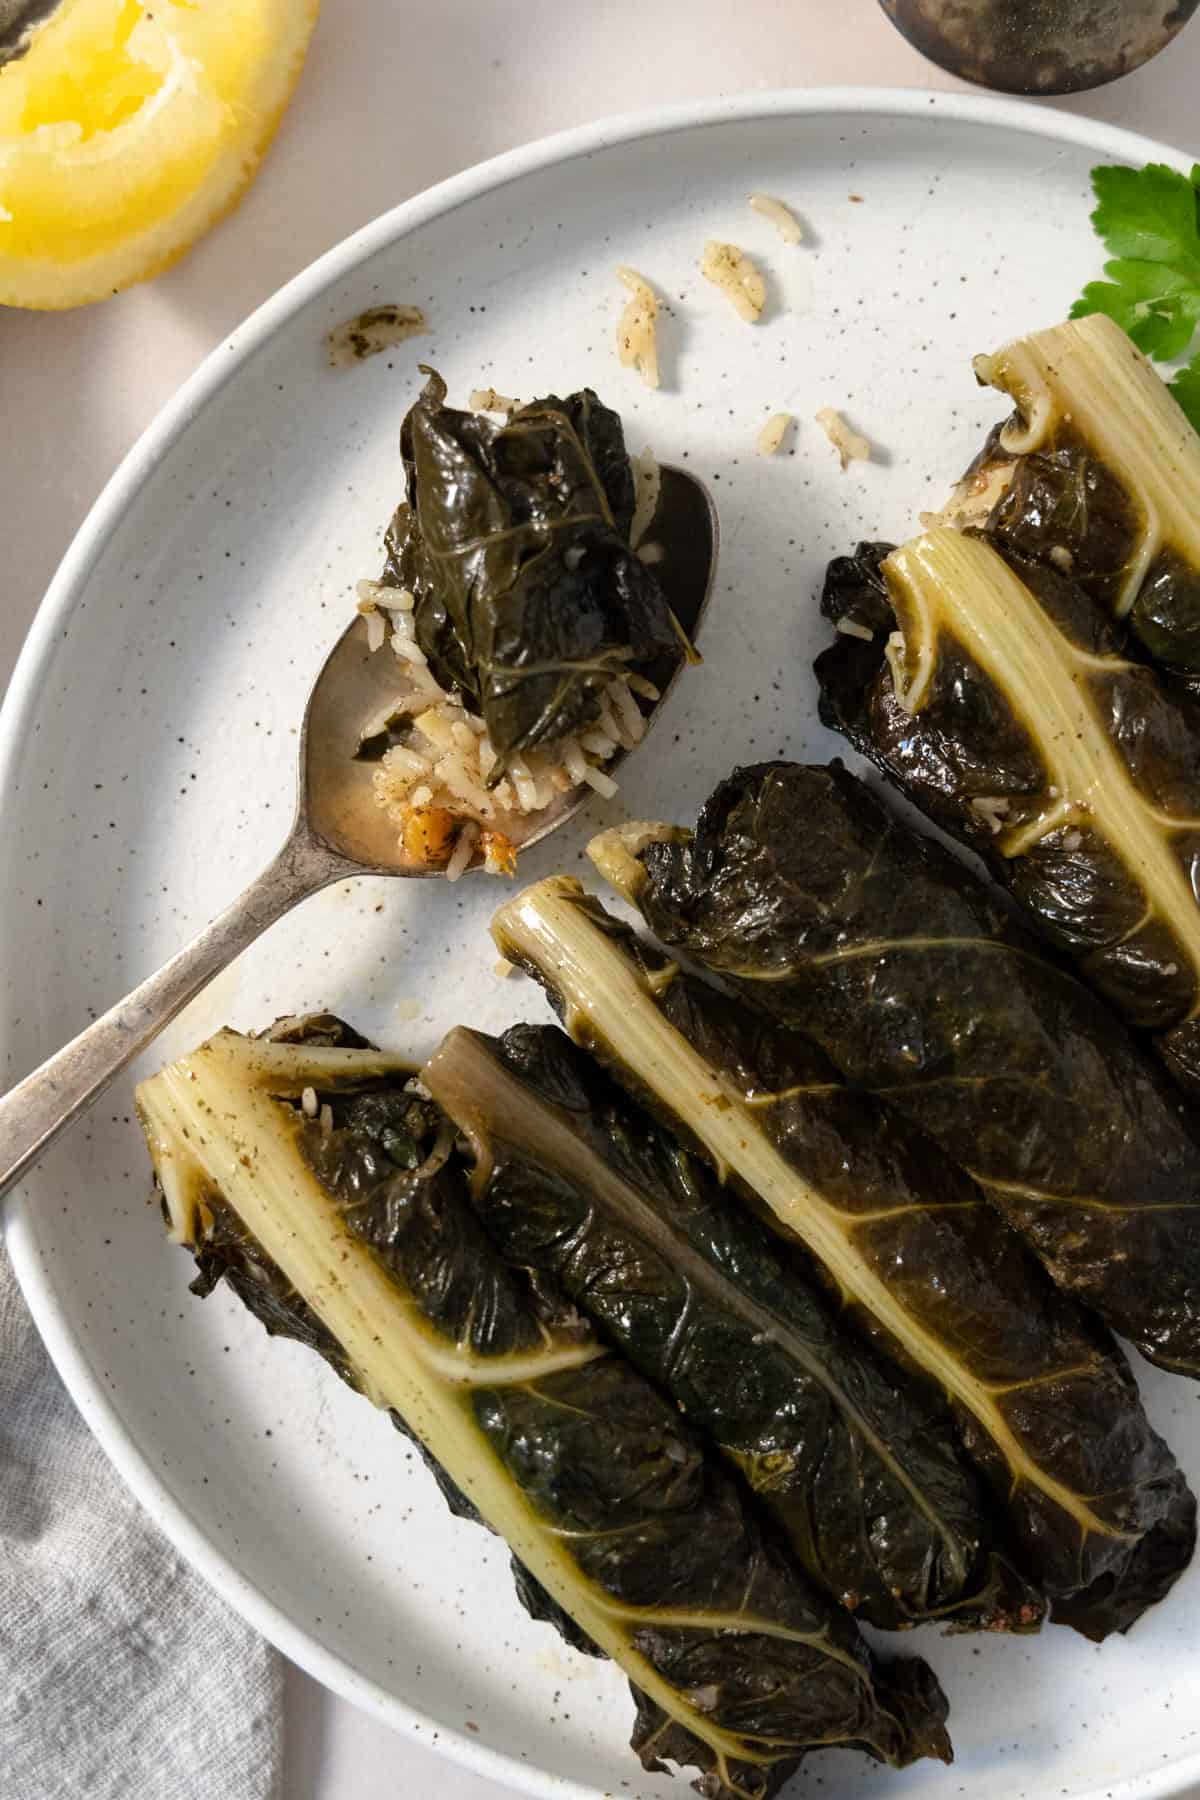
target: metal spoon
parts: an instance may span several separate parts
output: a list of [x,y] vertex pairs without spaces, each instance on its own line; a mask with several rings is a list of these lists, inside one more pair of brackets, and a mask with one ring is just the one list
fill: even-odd
[[931,60],[967,80],[986,87],[1024,95],[1060,95],[1096,88],[1133,71],[1165,48],[1191,18],[1200,0],[880,0],[883,10],[914,47]]
[[[359,618],[346,630],[326,660],[308,700],[300,740],[298,798],[294,824],[278,855],[240,897],[182,951],[0,1099],[0,1196],[18,1179],[66,1125],[75,1119],[208,982],[285,913],[319,889],[357,874],[431,876],[440,871],[405,861],[395,829],[375,802],[371,766],[355,758],[363,725],[397,697],[399,665],[393,655],[368,651],[365,621]],[[699,481],[679,469],[663,466],[659,505],[646,536],[662,549],[656,572],[684,632],[694,640],[709,600],[717,550],[717,519],[708,495]],[[541,841],[578,812],[591,790],[569,792],[509,833],[518,851]],[[651,722],[684,665],[682,656],[649,673],[661,691]],[[619,751],[607,766],[612,769],[623,757]]]

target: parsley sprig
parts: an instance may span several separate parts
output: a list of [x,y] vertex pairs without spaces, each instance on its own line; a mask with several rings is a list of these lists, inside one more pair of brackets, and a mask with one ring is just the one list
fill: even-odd
[[[1150,164],[1140,170],[1119,166],[1100,166],[1092,171],[1092,184],[1098,203],[1091,220],[1113,259],[1104,264],[1107,280],[1090,283],[1072,310],[1072,318],[1100,312],[1112,317],[1147,355],[1157,360],[1174,361],[1189,353],[1200,319],[1200,163],[1193,167],[1190,178],[1163,164]],[[1193,424],[1200,431],[1200,351],[1171,381],[1171,391]]]

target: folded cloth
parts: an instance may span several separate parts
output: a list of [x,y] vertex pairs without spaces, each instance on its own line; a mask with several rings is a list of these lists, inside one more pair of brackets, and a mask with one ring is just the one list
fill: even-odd
[[282,1681],[279,1658],[181,1560],[119,1480],[73,1406],[49,1361],[0,1246],[0,1795],[6,1800],[275,1800],[280,1790]]

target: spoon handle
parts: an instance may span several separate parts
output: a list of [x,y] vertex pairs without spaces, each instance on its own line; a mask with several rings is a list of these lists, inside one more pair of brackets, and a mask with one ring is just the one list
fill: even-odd
[[0,1196],[15,1183],[65,1126],[79,1116],[127,1065],[205,985],[274,922],[303,899],[349,871],[345,861],[300,829],[293,833],[275,859],[238,899],[168,962],[0,1099]]

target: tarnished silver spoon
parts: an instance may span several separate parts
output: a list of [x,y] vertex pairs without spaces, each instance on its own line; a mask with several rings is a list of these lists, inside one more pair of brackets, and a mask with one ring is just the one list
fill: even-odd
[[[20,1177],[64,1127],[81,1114],[134,1057],[223,969],[268,927],[313,892],[354,875],[437,876],[440,871],[405,861],[394,826],[375,802],[371,766],[355,758],[364,724],[397,697],[397,659],[368,651],[366,625],[360,617],[346,630],[328,657],[309,696],[301,732],[297,807],[293,826],[278,855],[234,903],[171,960],[0,1099],[0,1195]],[[703,484],[680,469],[663,466],[659,504],[646,536],[662,549],[656,572],[685,634],[695,639],[710,595],[717,550],[717,519]],[[575,814],[591,792],[585,788],[569,792],[507,832],[518,852],[545,838]],[[652,723],[683,665],[682,657],[659,675],[660,696],[647,723]],[[623,755],[619,751],[606,766],[614,768]]]
[[1200,0],[879,0],[885,13],[917,50],[942,67],[978,85],[1021,95],[1061,95],[1093,89],[1134,71],[1168,45],[1194,14]]

